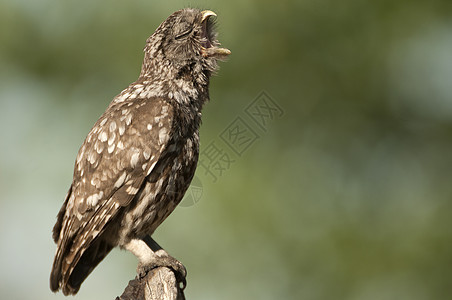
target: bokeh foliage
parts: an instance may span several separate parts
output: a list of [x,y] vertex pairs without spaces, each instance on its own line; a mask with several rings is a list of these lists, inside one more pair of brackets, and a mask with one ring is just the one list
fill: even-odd
[[[450,285],[452,256],[451,228],[452,164],[452,2],[448,0],[344,1],[159,1],[100,1],[0,0],[0,241],[0,294],[2,299],[63,299],[63,295],[52,296],[48,286],[48,277],[55,248],[51,240],[50,231],[71,179],[73,163],[78,148],[92,125],[114,96],[138,76],[144,42],[162,20],[175,10],[189,6],[213,9],[218,15],[219,40],[234,53],[211,83],[211,102],[206,106],[201,134],[203,148],[218,137],[264,89],[284,111],[284,115],[273,120],[265,131],[257,129],[259,139],[214,182],[200,168],[196,174],[203,186],[202,198],[192,206],[178,208],[155,234],[156,239],[188,267],[187,299],[446,299],[452,296]],[[133,274],[137,262],[130,254],[115,250],[93,273],[82,286],[78,299],[111,299],[120,294]]]

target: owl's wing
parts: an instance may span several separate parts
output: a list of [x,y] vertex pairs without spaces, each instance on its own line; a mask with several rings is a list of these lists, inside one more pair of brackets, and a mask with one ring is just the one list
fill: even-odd
[[112,220],[121,208],[128,205],[140,189],[145,179],[155,167],[168,144],[171,137],[171,129],[173,118],[173,111],[171,106],[160,98],[142,99],[136,98],[134,102],[112,103],[91,130],[79,151],[75,164],[74,179],[63,206],[59,214],[57,223],[54,228],[54,238],[58,244],[51,276],[51,287],[54,291],[62,287],[65,294],[75,292],[64,289],[72,272],[83,254],[94,240],[104,231],[108,222]]

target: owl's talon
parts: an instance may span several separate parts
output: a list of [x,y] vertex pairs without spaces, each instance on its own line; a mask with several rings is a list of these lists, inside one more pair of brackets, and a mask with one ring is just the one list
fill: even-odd
[[137,268],[137,274],[140,279],[144,278],[150,270],[160,267],[168,267],[174,272],[176,279],[178,283],[182,283],[182,287],[179,287],[183,290],[186,286],[186,278],[187,272],[185,266],[175,258],[165,253],[164,255],[160,256],[156,256],[152,262],[144,264],[139,264]]

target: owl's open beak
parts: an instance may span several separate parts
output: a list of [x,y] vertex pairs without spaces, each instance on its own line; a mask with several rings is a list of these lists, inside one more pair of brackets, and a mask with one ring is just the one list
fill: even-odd
[[206,40],[202,46],[202,55],[205,57],[215,57],[220,59],[226,57],[232,53],[229,49],[223,48],[218,47],[220,43],[211,37],[215,35],[211,33],[212,28],[212,24],[208,21],[210,17],[215,17],[217,16],[214,12],[209,10],[201,11],[201,22],[204,33],[204,37]]
[[207,10],[205,10],[201,12],[202,16],[201,22],[204,22],[208,17],[212,16],[216,17],[217,16],[213,11]]

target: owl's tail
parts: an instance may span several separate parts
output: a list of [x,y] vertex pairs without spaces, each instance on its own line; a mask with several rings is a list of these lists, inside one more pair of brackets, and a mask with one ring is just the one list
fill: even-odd
[[57,245],[57,250],[52,268],[50,279],[50,287],[53,292],[57,292],[60,288],[65,295],[76,294],[80,288],[81,284],[97,265],[101,262],[114,246],[106,241],[103,234],[109,221],[115,216],[118,211],[118,204],[114,201],[106,201],[81,225],[76,217],[64,218],[68,196],[65,203],[58,214],[58,219],[53,230],[53,237]]
[[89,235],[89,239],[82,241],[83,237],[80,233],[80,228],[77,230],[73,230],[74,224],[74,219],[68,219],[64,220],[64,216],[68,199],[71,191],[70,189],[63,205],[57,217],[57,221],[53,229],[53,239],[57,244],[57,248],[50,276],[50,288],[54,293],[61,289],[65,295],[76,294],[80,288],[81,284],[92,271],[111,250],[113,246],[107,243],[102,237],[101,230],[97,231],[96,234]]
[[50,288],[53,292],[57,292],[58,291],[60,287],[61,273],[61,260],[62,262],[61,256],[58,256],[58,253],[59,249],[57,249],[57,253],[54,260],[51,272],[50,279]]
[[[105,257],[109,253],[113,247],[101,239],[96,239],[84,252],[80,259],[75,263],[75,267],[71,267],[71,255],[60,256],[56,255],[52,269],[50,279],[50,287],[53,292],[57,292],[61,288],[65,296],[66,295],[75,295],[83,282],[93,270]],[[62,266],[62,264],[67,264],[70,266]]]
[[57,292],[60,288],[61,274],[61,267],[63,259],[67,250],[67,236],[65,237],[61,234],[63,227],[67,228],[67,224],[64,220],[64,216],[66,211],[66,207],[70,196],[72,191],[72,186],[71,186],[65,198],[65,200],[57,216],[57,221],[53,228],[53,232],[52,236],[54,241],[57,245],[57,249],[52,267],[50,278],[50,287],[53,292]]

